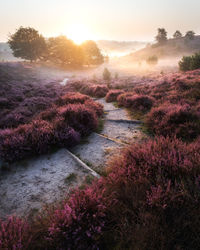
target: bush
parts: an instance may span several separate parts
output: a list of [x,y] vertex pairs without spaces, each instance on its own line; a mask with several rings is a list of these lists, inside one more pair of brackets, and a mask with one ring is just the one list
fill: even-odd
[[106,98],[106,102],[113,102],[117,101],[117,97],[125,92],[122,90],[111,90],[107,93]]
[[105,85],[96,85],[92,86],[92,96],[93,96],[98,98],[105,97],[108,91],[109,91],[107,86]]
[[200,129],[200,124],[199,120],[200,118],[197,112],[193,111],[189,105],[172,104],[166,103],[168,104],[163,104],[162,106],[155,108],[154,107],[148,115],[146,121],[147,127],[148,127],[150,131],[157,135],[170,136],[176,135],[179,138],[181,138],[185,140],[192,140],[198,137]]
[[147,58],[146,62],[150,65],[156,65],[158,62],[158,57],[156,56],[149,56],[151,57]]
[[64,118],[64,120],[69,126],[73,128],[77,131],[80,132],[81,135],[86,135],[97,128],[98,123],[96,113],[91,109],[82,104],[70,104],[63,107],[59,108],[58,112],[60,116]]
[[[200,140],[190,144],[184,143],[176,138],[157,137],[153,140],[149,140],[142,144],[134,144],[127,147],[110,161],[107,176],[93,182],[91,186],[87,186],[84,190],[76,190],[61,204],[52,209],[46,210],[29,227],[20,220],[19,227],[15,225],[14,221],[0,223],[0,246],[10,249],[20,241],[21,246],[29,242],[30,236],[33,236],[28,249],[151,249],[190,249],[198,250],[200,242],[200,212],[199,208],[200,198]],[[31,234],[29,229],[31,226]]]
[[111,75],[110,71],[106,68],[104,68],[103,75],[103,79],[107,81],[110,81],[111,79]]
[[115,243],[112,249],[197,249],[200,242],[199,231],[200,221],[200,212],[198,206],[200,199],[199,193],[200,163],[200,144],[196,143],[187,145],[175,138],[172,139],[160,137],[149,141],[141,145],[133,145],[125,150],[123,154],[113,160],[111,164],[111,172],[109,176],[109,191],[114,191],[117,196],[118,205],[113,208],[112,218],[116,223],[111,229],[110,240]]
[[[46,153],[50,151],[52,147],[71,147],[77,144],[80,140],[80,135],[87,135],[98,127],[98,117],[103,116],[103,106],[95,102],[87,96],[79,93],[68,93],[60,98],[56,102],[57,104],[51,105],[50,108],[40,113],[30,122],[26,124],[17,126],[19,127],[6,130],[7,126],[14,124],[14,128],[17,124],[26,123],[29,117],[27,112],[27,119],[25,119],[24,113],[18,113],[14,116],[14,111],[8,115],[5,119],[1,121],[2,126],[4,121],[5,130],[0,130],[0,159],[8,162],[12,162],[26,158],[34,155],[38,155]],[[43,100],[43,96],[42,98],[32,98],[36,105],[33,105],[34,108],[41,103],[36,101]],[[29,101],[26,105],[30,105]],[[32,118],[32,113],[30,115]]]
[[12,217],[11,217],[6,220],[8,221],[0,221],[0,249],[20,250],[27,249],[30,247],[31,238],[32,238],[29,225],[24,221],[18,218]]
[[76,82],[74,83],[73,84],[75,89],[84,94],[87,95],[98,98],[105,97],[107,93],[109,90],[107,86],[106,85],[102,85],[98,84],[100,85],[95,84],[91,85],[93,84],[81,83],[80,84]]
[[179,67],[181,71],[185,71],[199,69],[200,67],[200,53],[197,53],[191,56],[184,56],[180,62],[179,63]]
[[61,106],[69,104],[77,104],[75,103],[83,104],[86,102],[84,101],[91,99],[87,96],[76,92],[68,92],[68,93],[61,97],[56,101],[56,105],[57,103],[60,107]]
[[103,188],[99,188],[99,185],[92,184],[94,185],[83,190],[76,191],[69,199],[68,202],[63,204],[63,208],[57,210],[52,214],[50,214],[50,219],[47,238],[50,244],[50,249],[99,249],[101,237],[105,229],[107,222],[107,212],[109,207],[115,204],[111,196],[106,196]]
[[153,107],[154,99],[152,98],[144,95],[128,94],[123,94],[118,97],[119,106],[120,105],[129,108],[134,111],[137,111],[146,112],[151,109],[152,105]]

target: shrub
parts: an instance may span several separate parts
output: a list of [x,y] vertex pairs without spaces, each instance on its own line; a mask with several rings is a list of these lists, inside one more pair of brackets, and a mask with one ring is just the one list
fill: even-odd
[[82,134],[80,135],[86,135],[97,128],[98,123],[96,113],[91,109],[82,104],[70,104],[63,107],[59,108],[59,112],[58,110],[59,115],[63,117],[65,121],[68,125],[76,130]]
[[190,56],[184,56],[180,62],[179,63],[179,67],[181,71],[185,71],[199,69],[200,67],[200,53],[195,53],[194,55]]
[[164,249],[198,249],[197,245],[200,243],[200,239],[196,233],[199,232],[199,224],[200,212],[197,205],[200,201],[199,190],[199,181],[200,171],[199,166],[200,162],[199,143],[187,145],[175,138],[172,139],[160,137],[149,141],[141,145],[133,145],[125,150],[123,154],[116,159],[116,156],[111,165],[110,181],[109,189],[117,194],[118,206],[113,209],[113,217],[117,222],[117,226],[115,225],[110,236],[114,238],[115,246],[119,249],[160,249],[160,245]]
[[121,105],[125,107],[129,108],[134,111],[138,111],[145,112],[151,109],[152,105],[153,107],[154,100],[153,98],[143,95],[127,94],[123,94],[118,97],[119,106],[120,105]]
[[96,85],[92,86],[92,96],[93,96],[98,98],[105,97],[108,91],[109,91],[107,86],[105,85]]
[[103,79],[107,81],[110,81],[111,79],[111,75],[110,71],[106,68],[104,68],[103,75]]
[[[45,211],[44,215],[38,216],[32,227],[31,234],[29,233],[29,229],[25,230],[17,230],[14,221],[9,222],[2,222],[9,227],[0,226],[0,242],[7,249],[18,249],[11,246],[16,246],[20,239],[20,246],[30,241],[30,234],[33,236],[30,245],[30,249],[153,249],[195,249],[199,249],[200,239],[200,211],[199,209],[200,197],[199,193],[200,189],[200,143],[199,139],[193,143],[189,144],[184,143],[176,138],[171,138],[157,137],[153,140],[149,140],[142,144],[134,144],[127,147],[117,156],[115,155],[109,163],[108,175],[94,182],[83,190],[76,190],[60,205]],[[21,220],[20,225],[26,225]],[[38,237],[35,237],[35,232],[37,232]],[[13,235],[13,230],[16,234]]]
[[200,128],[200,124],[199,120],[200,118],[197,112],[193,111],[189,105],[171,104],[168,103],[156,108],[153,108],[149,114],[148,115],[146,121],[147,127],[148,125],[149,130],[158,135],[168,136],[172,135],[176,135],[179,138],[181,138],[185,140],[192,140],[196,138],[199,134]]
[[123,106],[126,107],[126,99],[131,96],[135,94],[133,93],[130,92],[121,94],[117,97],[117,101],[119,106]]
[[156,65],[158,62],[158,57],[154,55],[155,56],[151,56],[147,58],[146,62],[150,65]]
[[63,208],[55,210],[54,214],[50,214],[50,221],[49,223],[47,240],[49,241],[50,245],[50,249],[99,249],[101,237],[105,229],[107,222],[107,212],[109,207],[115,204],[111,196],[106,196],[103,188],[99,188],[99,185],[92,184],[94,185],[83,190],[76,191],[69,199],[68,202],[63,204]]
[[18,218],[12,217],[11,217],[6,220],[8,221],[0,221],[0,249],[21,250],[28,249],[30,246],[31,238],[32,238],[29,225],[24,221]]
[[90,99],[88,100],[86,100],[84,104],[85,106],[95,111],[96,115],[99,117],[103,116],[103,105],[97,102],[95,102]]
[[68,92],[68,93],[61,97],[56,101],[56,105],[57,103],[60,107],[61,106],[68,104],[77,104],[75,103],[83,104],[86,102],[84,101],[91,99],[87,96],[76,92]]
[[106,98],[106,102],[113,102],[117,101],[117,97],[125,92],[122,90],[111,90],[107,93]]

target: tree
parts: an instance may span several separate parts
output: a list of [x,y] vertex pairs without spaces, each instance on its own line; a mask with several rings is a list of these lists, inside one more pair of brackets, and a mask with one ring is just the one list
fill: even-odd
[[27,27],[29,28],[20,27],[14,34],[10,35],[8,42],[10,47],[13,51],[13,56],[18,57],[24,59],[32,61],[31,62],[36,60],[42,58],[43,55],[46,49],[46,45],[44,37],[38,33],[38,31],[33,28]]
[[189,40],[193,40],[195,36],[195,32],[193,31],[189,31],[187,32],[186,33],[185,38],[187,38]]
[[59,36],[57,37],[53,37],[48,39],[47,44],[47,59],[55,63],[65,65],[75,66],[80,65],[78,66],[83,65],[84,60],[84,56],[82,48],[74,43],[72,40],[68,39],[64,36]]
[[94,41],[89,40],[89,41],[84,42],[81,46],[82,50],[83,49],[85,60],[85,64],[90,65],[98,65],[103,63],[104,62],[104,58],[100,50],[97,45]]
[[182,38],[182,34],[178,29],[173,35],[174,38],[177,39]]
[[165,43],[167,40],[167,33],[165,29],[163,28],[158,28],[158,33],[156,37],[155,38],[158,43],[161,44]]
[[110,81],[111,77],[111,75],[110,71],[106,68],[104,68],[103,75],[103,79],[107,81]]

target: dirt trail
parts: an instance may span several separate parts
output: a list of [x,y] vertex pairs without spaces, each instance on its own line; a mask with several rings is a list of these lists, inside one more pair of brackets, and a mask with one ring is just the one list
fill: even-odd
[[52,203],[60,199],[69,192],[71,188],[81,185],[88,176],[98,176],[95,172],[102,173],[108,158],[119,151],[124,145],[133,141],[138,141],[141,137],[140,122],[131,120],[127,114],[126,110],[117,108],[111,103],[106,103],[104,99],[98,99],[97,101],[103,104],[105,112],[104,123],[104,127],[101,133],[92,133],[84,144],[80,144],[73,148],[70,153],[67,149],[61,149],[53,153],[24,161],[12,165],[9,171],[4,171],[0,173],[0,219],[11,214],[21,215],[20,216],[33,214],[40,210],[43,205],[48,203]]

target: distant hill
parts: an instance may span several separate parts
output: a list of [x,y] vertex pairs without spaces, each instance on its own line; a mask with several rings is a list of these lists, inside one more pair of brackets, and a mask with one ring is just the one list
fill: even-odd
[[0,43],[0,61],[18,61],[20,60],[12,55],[12,51],[7,43]]
[[200,52],[200,36],[195,36],[194,40],[189,40],[183,37],[184,38],[174,39],[169,39],[165,44],[161,45],[156,44],[150,45],[148,45],[144,48],[135,52],[130,54],[127,58],[134,60],[145,60],[149,57],[154,55],[161,59],[173,57],[178,57],[186,55],[190,55],[197,52]]
[[131,41],[127,41],[103,40],[98,40],[100,41],[96,41],[96,42],[98,46],[104,54],[111,56],[117,56],[129,54],[132,52],[133,52],[146,46],[147,44],[147,42]]

